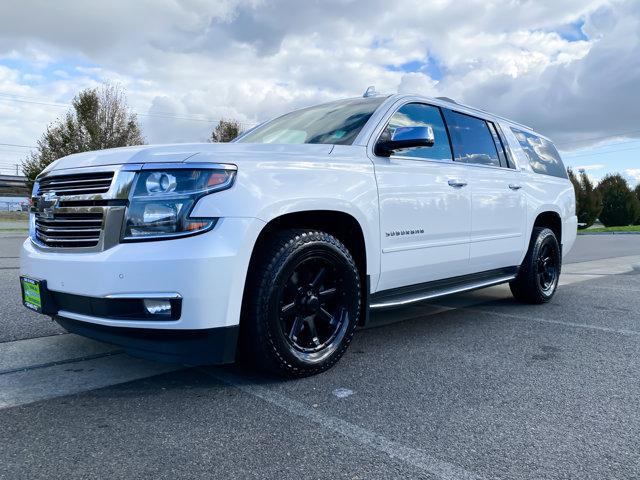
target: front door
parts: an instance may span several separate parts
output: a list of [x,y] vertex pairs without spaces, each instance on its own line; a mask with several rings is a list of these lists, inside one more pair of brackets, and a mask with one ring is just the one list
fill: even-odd
[[388,158],[375,156],[374,162],[379,194],[381,240],[381,275],[375,292],[469,273],[469,242],[471,227],[471,193],[466,176],[468,166],[453,162],[450,144],[440,108],[422,103],[410,103],[402,106],[393,114],[381,136],[390,136],[395,128],[410,126],[432,126],[436,143],[431,147],[420,147],[400,151]]

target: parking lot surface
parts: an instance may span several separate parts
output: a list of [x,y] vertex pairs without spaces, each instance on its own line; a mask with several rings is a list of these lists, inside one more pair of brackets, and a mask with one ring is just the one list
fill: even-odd
[[336,367],[322,375],[288,382],[229,367],[188,368],[134,359],[115,348],[67,334],[44,317],[30,313],[20,305],[17,263],[19,235],[0,238],[0,282],[4,296],[0,321],[0,478],[249,478],[604,479],[631,479],[640,477],[640,419],[638,415],[640,356],[640,236],[582,236],[564,264],[560,288],[551,304],[532,306],[515,303],[504,285],[374,315],[371,327],[358,332],[349,350]]

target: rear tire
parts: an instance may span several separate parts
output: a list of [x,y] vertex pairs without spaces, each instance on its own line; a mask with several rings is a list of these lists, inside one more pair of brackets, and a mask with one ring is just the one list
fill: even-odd
[[532,304],[541,304],[550,301],[557,289],[561,268],[561,252],[559,244],[553,231],[547,228],[534,227],[528,251],[516,278],[509,284],[513,296],[520,302]]
[[241,327],[241,355],[259,368],[286,377],[299,377],[313,375],[331,368],[343,355],[350,343],[359,318],[361,297],[360,277],[356,264],[347,248],[336,238],[326,232],[295,229],[279,232],[271,236],[260,248],[251,264],[245,291]]

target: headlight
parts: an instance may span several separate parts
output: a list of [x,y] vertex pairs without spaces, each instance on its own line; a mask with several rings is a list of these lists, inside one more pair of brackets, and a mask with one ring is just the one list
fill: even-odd
[[194,218],[188,217],[195,204],[203,195],[229,188],[233,184],[235,170],[213,168],[142,170],[137,175],[130,196],[130,204],[127,210],[123,235],[123,240],[128,241],[177,237],[196,233],[208,230],[214,226],[216,218]]

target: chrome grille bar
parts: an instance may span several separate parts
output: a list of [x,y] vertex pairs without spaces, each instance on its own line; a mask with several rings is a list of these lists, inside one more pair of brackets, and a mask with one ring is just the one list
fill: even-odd
[[93,247],[97,245],[100,240],[103,222],[103,213],[69,213],[55,214],[50,218],[44,218],[36,212],[35,225],[35,235],[37,240],[49,247]]
[[57,195],[77,195],[106,193],[109,189],[113,180],[114,172],[95,172],[91,173],[85,173],[47,176],[39,181],[39,188],[38,193],[43,194],[53,192]]

